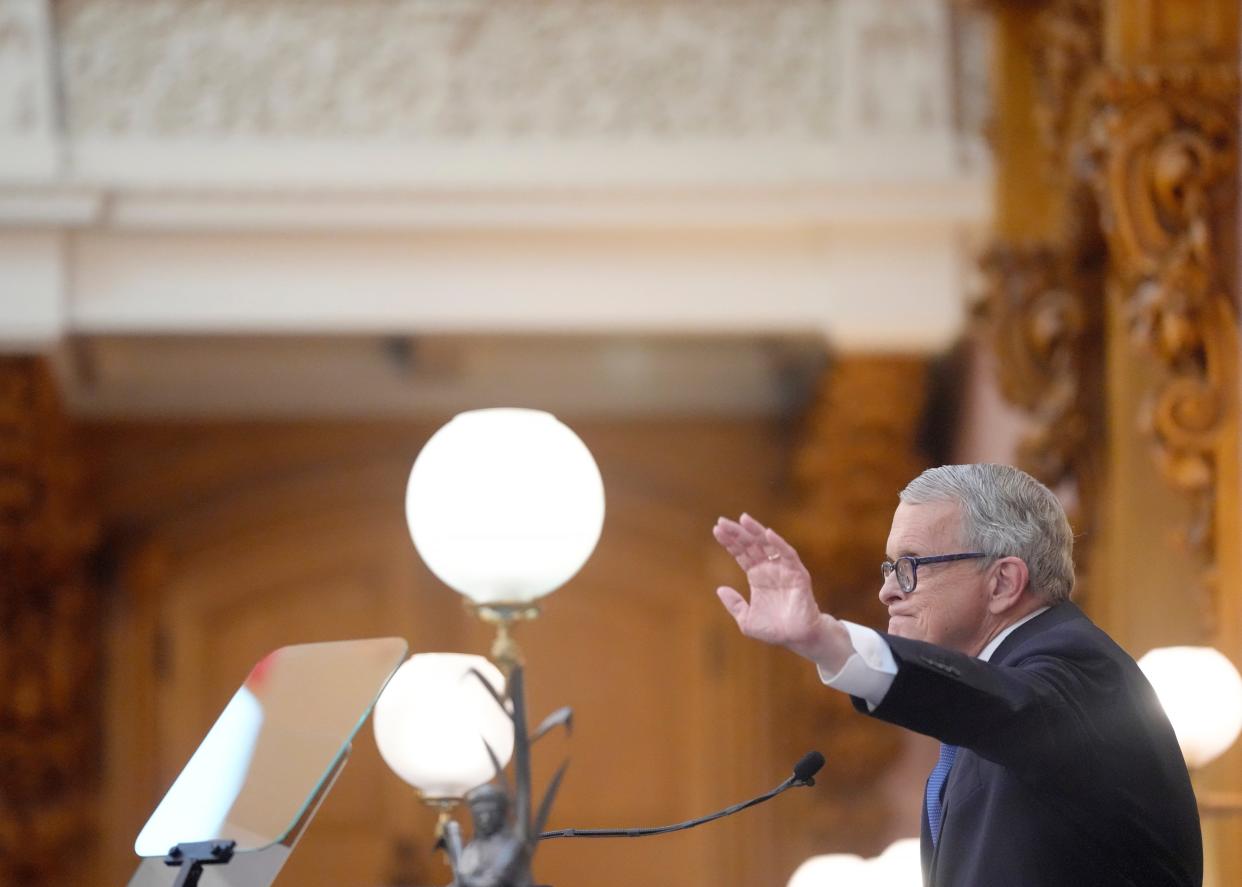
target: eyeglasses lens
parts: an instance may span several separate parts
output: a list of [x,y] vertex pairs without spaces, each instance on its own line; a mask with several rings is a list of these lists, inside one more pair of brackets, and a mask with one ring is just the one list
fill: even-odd
[[896,561],[895,570],[899,586],[904,592],[908,593],[913,589],[915,582],[915,569],[913,561],[907,558],[901,558]]

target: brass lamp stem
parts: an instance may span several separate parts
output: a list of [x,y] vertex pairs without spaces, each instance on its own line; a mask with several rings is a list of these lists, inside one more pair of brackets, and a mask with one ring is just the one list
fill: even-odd
[[425,805],[438,811],[438,816],[434,834],[437,842],[444,838],[446,828],[452,817],[452,812],[462,799],[453,797],[428,797],[420,794],[420,798]]
[[524,660],[521,650],[510,632],[511,625],[518,621],[535,619],[540,613],[539,606],[532,604],[520,604],[498,603],[476,604],[467,601],[467,608],[483,621],[496,627],[496,636],[491,649],[491,657],[505,675],[509,676],[515,667],[522,665]]

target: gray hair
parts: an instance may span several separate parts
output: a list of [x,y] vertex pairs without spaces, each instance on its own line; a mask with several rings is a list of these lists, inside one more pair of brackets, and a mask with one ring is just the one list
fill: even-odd
[[1030,587],[1038,595],[1053,604],[1068,600],[1074,585],[1074,569],[1072,557],[1073,536],[1064,508],[1051,490],[1028,474],[1014,467],[995,464],[944,465],[929,469],[910,482],[899,495],[902,502],[911,505],[943,501],[958,501],[962,507],[963,544],[994,559],[1009,556],[1020,557],[1028,566]]

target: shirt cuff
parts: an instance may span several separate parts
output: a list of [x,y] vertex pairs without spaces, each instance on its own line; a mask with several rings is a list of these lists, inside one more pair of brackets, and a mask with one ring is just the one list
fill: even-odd
[[873,710],[880,704],[890,688],[898,669],[890,648],[880,635],[872,629],[842,620],[841,624],[847,629],[854,651],[840,670],[834,674],[825,670],[823,666],[816,664],[820,679],[825,685],[863,699],[867,702],[869,710]]

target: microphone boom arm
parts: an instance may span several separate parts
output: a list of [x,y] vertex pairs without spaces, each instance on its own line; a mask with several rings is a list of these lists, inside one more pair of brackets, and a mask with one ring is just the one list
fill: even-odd
[[777,787],[759,796],[705,816],[674,824],[656,827],[620,829],[564,829],[545,832],[540,835],[540,840],[563,837],[637,837],[661,834],[692,828],[728,816],[764,802],[792,787],[814,785],[814,774],[823,766],[824,760],[822,753],[813,751],[804,756],[795,766],[793,774]]

